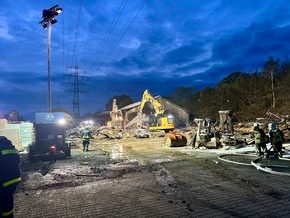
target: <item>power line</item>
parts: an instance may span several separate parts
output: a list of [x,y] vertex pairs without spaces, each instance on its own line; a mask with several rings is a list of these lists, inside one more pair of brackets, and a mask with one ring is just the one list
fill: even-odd
[[78,38],[79,34],[78,36],[79,30],[81,17],[82,11],[82,5],[83,1],[81,0],[80,0],[80,4],[79,8],[78,17],[77,25],[75,33],[74,50],[73,48],[72,62],[71,64],[73,65],[74,59],[75,53],[76,55],[77,47]]
[[[68,24],[69,22],[68,29],[68,38],[72,38],[69,36],[71,35],[71,31],[72,19],[71,20],[72,14],[72,7],[71,5],[68,15],[69,13],[69,20]],[[68,41],[67,45],[68,43],[67,48],[67,55],[66,62],[65,66],[66,66],[68,65],[70,56],[69,57],[70,51],[70,45],[71,45]]]
[[135,15],[132,19],[131,22],[130,22],[125,30],[121,35],[118,40],[111,49],[108,54],[108,57],[110,57],[113,52],[123,38],[128,31],[129,29],[132,25],[136,19],[143,7],[145,2],[143,2],[143,3]]
[[[115,42],[109,49],[109,51],[107,53],[106,60],[109,59],[113,52],[116,48],[125,35],[128,31],[139,14],[143,7],[145,3],[145,1],[140,0],[142,1],[138,3],[135,6],[134,12],[136,9],[137,11],[132,17],[130,22],[123,22],[125,23],[120,34],[119,35],[118,39]],[[100,61],[98,65],[93,68],[96,69],[97,69],[104,65],[104,61],[102,64]]]
[[68,85],[72,86],[72,89],[68,89],[64,91],[71,92],[73,92],[73,113],[75,116],[76,117],[80,117],[80,113],[79,106],[80,105],[79,98],[79,93],[81,92],[85,92],[80,90],[80,86],[88,86],[88,82],[89,78],[88,76],[83,76],[79,75],[79,71],[80,69],[84,70],[84,68],[81,68],[76,65],[72,67],[66,67],[69,68],[73,68],[74,70],[74,74],[70,73],[71,74],[64,74],[63,77],[64,81],[67,81],[62,83],[64,85]]
[[[152,27],[151,32],[153,32],[157,30],[161,25],[162,24],[161,22],[167,18],[174,8],[175,6],[176,8],[176,0],[172,0],[171,3],[165,12],[163,13],[158,22],[156,22],[156,25]],[[120,63],[119,63],[117,64],[116,64],[114,68],[110,70],[109,68],[104,74],[108,74],[110,72],[108,71],[113,71],[113,69],[115,73],[119,68],[120,70]],[[199,1],[196,1],[195,4],[192,5],[193,8]],[[187,10],[191,10],[190,6],[188,9],[187,7]],[[165,60],[169,58],[168,57],[166,58],[165,59]]]
[[[109,55],[106,59],[110,58],[109,57],[120,42],[121,40],[128,31],[129,29],[132,25],[136,19],[143,7],[145,3],[144,1],[139,8],[137,12],[133,17],[131,21],[124,32],[123,32],[118,40],[111,49]],[[173,0],[165,12],[162,17],[162,19],[159,19],[159,20],[156,25],[152,28],[151,32],[152,32],[157,29],[157,27],[161,25],[161,21],[165,19],[169,14],[175,5],[174,3],[173,5],[174,0]],[[119,69],[120,67],[120,63],[113,68],[115,69]],[[110,70],[108,69],[105,74],[107,74]],[[158,4],[160,3],[159,1]],[[137,10],[137,7],[136,8]]]
[[108,42],[111,37],[111,36],[114,31],[116,26],[119,21],[121,16],[123,13],[125,9],[127,4],[128,4],[128,0],[124,1],[123,0],[121,4],[118,9],[118,10],[113,19],[105,35],[105,36],[102,41],[96,52],[95,56],[93,58],[91,64],[87,67],[90,68],[91,68],[93,64],[94,60],[98,60],[102,52],[105,47],[106,43]]
[[[98,40],[95,39],[96,37],[97,30],[99,30],[98,28],[94,28],[94,32],[93,32],[92,36],[88,36],[87,41],[85,45],[85,47],[83,51],[83,55],[80,56],[83,57],[83,60],[86,60],[88,56],[89,52],[90,49],[91,51],[93,47],[93,43]],[[101,12],[103,7],[104,7],[105,1],[101,2],[102,4],[101,6],[100,4],[98,8],[98,4],[96,4],[95,11],[96,16],[99,13],[97,12]],[[100,1],[96,2],[99,3],[100,3]]]

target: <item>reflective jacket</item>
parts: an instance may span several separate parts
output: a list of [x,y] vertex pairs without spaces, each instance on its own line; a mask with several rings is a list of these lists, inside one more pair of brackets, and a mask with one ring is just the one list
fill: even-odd
[[20,174],[21,176],[20,165],[20,159],[18,151],[11,143],[6,137],[0,136],[0,181],[1,189],[10,185],[21,181]]
[[283,142],[284,140],[284,136],[283,132],[279,129],[275,128],[277,129],[274,129],[269,132],[270,136],[271,143]]
[[82,140],[86,141],[90,140],[91,136],[91,134],[90,130],[86,129],[84,131],[83,129],[82,136]]
[[266,139],[265,141],[265,134],[263,130],[258,127],[255,127],[253,132],[255,143],[256,144],[265,143]]

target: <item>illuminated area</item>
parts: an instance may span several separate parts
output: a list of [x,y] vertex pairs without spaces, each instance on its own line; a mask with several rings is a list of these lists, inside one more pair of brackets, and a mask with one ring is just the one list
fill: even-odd
[[82,122],[81,121],[80,125],[82,129],[86,128],[87,127],[92,128],[94,125],[94,121],[92,120],[86,120]]
[[173,123],[174,121],[174,116],[170,114],[166,117],[168,118],[168,123]]
[[59,120],[58,119],[58,124],[61,125],[65,125],[66,124],[66,120],[63,118]]

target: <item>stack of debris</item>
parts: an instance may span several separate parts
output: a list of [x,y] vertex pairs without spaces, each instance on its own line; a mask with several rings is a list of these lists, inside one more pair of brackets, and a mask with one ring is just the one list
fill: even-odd
[[116,129],[112,127],[102,126],[102,127],[95,129],[94,127],[92,130],[92,137],[95,139],[119,139],[123,138],[124,134],[124,131],[121,129]]
[[268,121],[268,123],[272,123],[278,127],[279,129],[283,131],[284,135],[285,142],[286,141],[290,141],[290,127],[289,129],[290,123],[290,116],[288,115],[282,115],[277,113],[273,113],[269,111],[266,114]]

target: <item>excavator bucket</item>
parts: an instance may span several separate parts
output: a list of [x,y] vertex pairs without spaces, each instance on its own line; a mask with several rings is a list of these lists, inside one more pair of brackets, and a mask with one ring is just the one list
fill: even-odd
[[186,136],[181,133],[179,133],[169,132],[165,134],[164,145],[170,147],[179,147],[186,146],[187,144],[187,140]]

